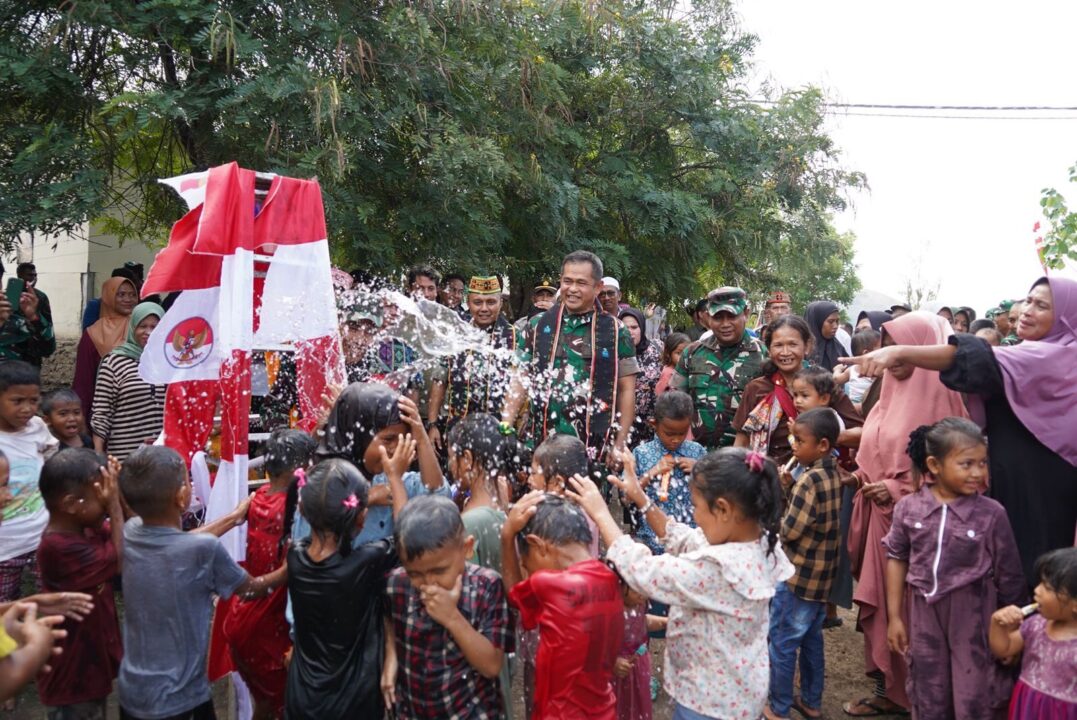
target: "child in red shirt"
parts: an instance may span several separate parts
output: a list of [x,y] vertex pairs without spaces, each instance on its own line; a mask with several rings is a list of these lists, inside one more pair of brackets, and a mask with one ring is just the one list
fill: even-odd
[[[259,600],[247,600],[234,597],[218,601],[217,614],[222,617],[222,634],[228,643],[233,662],[251,694],[254,705],[253,718],[279,717],[283,713],[287,675],[286,656],[292,647],[285,611],[288,589],[282,585]],[[280,429],[273,432],[266,444],[265,470],[270,482],[252,494],[247,514],[247,551],[243,567],[254,576],[275,572],[284,563],[298,501],[299,478],[304,477],[317,446],[313,437],[298,429]]]
[[[513,507],[502,529],[503,576],[511,604],[518,609],[522,625],[527,629],[539,627],[540,638],[536,660],[533,720],[616,720],[617,701],[611,682],[614,665],[623,642],[623,601],[617,576],[603,563],[592,558],[589,547],[593,537],[583,511],[562,497],[536,491],[529,494]],[[520,580],[524,571],[529,577]]]
[[[63,653],[51,659],[52,672],[39,675],[37,685],[42,704],[51,709],[62,709],[61,714],[72,712],[81,718],[105,718],[105,706],[122,658],[121,637],[114,598],[113,581],[120,573],[124,519],[117,482],[121,464],[114,458],[106,459],[91,449],[75,448],[52,456],[43,466],[38,486],[50,515],[37,552],[42,587],[48,592],[83,592],[92,596],[93,610],[80,622],[67,619],[63,626],[68,636],[58,643]],[[107,514],[111,524],[104,523]]]

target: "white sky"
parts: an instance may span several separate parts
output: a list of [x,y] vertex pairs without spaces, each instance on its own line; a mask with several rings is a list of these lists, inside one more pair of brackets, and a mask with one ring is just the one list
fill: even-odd
[[[968,120],[877,118],[831,115],[826,126],[843,153],[844,166],[866,173],[871,190],[854,195],[852,208],[837,219],[838,228],[857,234],[857,261],[863,286],[899,297],[924,244],[924,276],[942,281],[939,299],[947,304],[972,305],[979,314],[1005,297],[1020,297],[1042,272],[1034,251],[1033,224],[1040,219],[1040,189],[1052,186],[1074,199],[1065,172],[1077,159],[1077,112],[1038,114],[1074,116],[1069,121]],[[1032,105],[1077,106],[1073,36],[1077,21],[1077,2],[1036,0],[1017,3],[907,0],[899,3],[868,0],[737,0],[744,29],[758,36],[754,79],[789,89],[811,84],[822,88],[830,102],[935,105]]]

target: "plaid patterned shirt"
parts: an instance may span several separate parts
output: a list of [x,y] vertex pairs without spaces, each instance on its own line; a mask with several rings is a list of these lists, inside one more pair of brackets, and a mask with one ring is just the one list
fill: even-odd
[[[387,587],[399,665],[396,715],[400,718],[424,718],[446,720],[493,720],[505,716],[498,678],[486,678],[473,668],[446,629],[432,619],[423,607],[418,590],[414,589],[403,568],[398,568],[389,575]],[[506,653],[514,651],[514,631],[502,580],[496,572],[466,563],[458,609],[475,629]]]
[[834,457],[827,456],[816,462],[798,478],[792,488],[781,529],[781,541],[787,555],[795,569],[795,575],[788,580],[789,589],[799,598],[810,601],[826,601],[838,566],[840,534],[841,485]]

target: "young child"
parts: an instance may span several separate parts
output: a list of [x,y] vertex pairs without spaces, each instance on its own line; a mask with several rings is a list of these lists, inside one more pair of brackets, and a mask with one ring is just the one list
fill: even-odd
[[[769,702],[764,714],[768,719],[787,718],[792,707],[807,718],[820,718],[824,680],[823,622],[826,616],[826,604],[837,569],[840,532],[841,483],[832,450],[837,441],[839,429],[837,413],[828,408],[816,408],[799,414],[794,425],[793,453],[804,470],[792,486],[781,527],[782,545],[795,570],[793,577],[778,586],[771,607],[769,643],[770,667]],[[793,695],[798,651],[799,660],[801,697]]]
[[[383,465],[383,457],[392,457],[403,437],[411,436],[418,458],[419,472],[406,471],[403,476],[405,499],[432,493],[450,496],[450,488],[443,476],[437,454],[425,430],[415,403],[384,385],[376,383],[353,383],[343,390],[329,414],[323,443],[318,452],[320,460],[336,457],[350,461],[367,477],[371,478],[367,510],[362,530],[351,539],[355,548],[376,540],[392,537],[393,531],[393,515],[388,476]],[[292,531],[293,538],[300,539],[308,537],[311,531],[303,515],[298,515]]]
[[507,506],[509,499],[501,496],[505,488],[502,477],[505,467],[504,449],[505,437],[499,432],[499,423],[492,415],[475,412],[456,423],[448,435],[448,471],[464,498],[462,514],[465,533],[474,538],[474,551],[468,561],[500,573],[501,567],[500,530],[507,516],[501,508]]
[[[298,541],[288,552],[288,590],[294,614],[294,651],[288,670],[284,718],[382,718],[385,708],[379,682],[384,648],[386,575],[396,564],[397,556],[392,538],[383,538],[355,547],[353,538],[361,532],[366,518],[370,486],[354,464],[342,459],[328,459],[313,467],[299,493],[299,508],[312,530],[309,538]],[[385,457],[382,464],[389,478],[394,512],[398,513],[406,501],[402,477],[414,456],[414,441],[407,437],[396,445],[392,458]]]
[[467,534],[457,506],[446,497],[430,496],[413,499],[401,511],[396,524],[396,542],[402,565],[390,574],[387,585],[391,623],[387,637],[382,686],[398,717],[438,719],[452,717],[494,720],[505,716],[505,699],[499,680],[506,654],[513,651],[514,635],[503,584],[497,572],[466,562],[474,551],[475,539]]
[[6,456],[9,479],[6,487],[11,499],[0,511],[0,603],[15,600],[20,596],[24,569],[36,570],[35,551],[48,521],[48,513],[37,485],[43,462],[56,451],[58,444],[39,415],[40,385],[38,369],[23,361],[8,361],[0,364],[0,451]]
[[622,581],[622,596],[624,604],[624,634],[620,652],[614,664],[613,688],[617,699],[617,720],[652,720],[652,675],[650,655],[648,651],[648,632],[665,628],[666,618],[647,614],[648,599]]
[[559,720],[563,718],[593,717],[597,720],[616,720],[617,701],[610,681],[623,638],[624,608],[617,576],[591,553],[592,537],[584,512],[563,497],[534,491],[514,505],[502,530],[503,575],[512,606],[519,610],[521,625],[526,629],[539,628],[539,642],[535,659],[533,711],[527,716],[532,720]]
[[[586,476],[589,466],[586,448],[583,442],[573,435],[555,434],[547,438],[533,453],[528,485],[532,490],[563,496],[565,492],[568,479],[576,475]],[[526,628],[522,626],[518,628],[517,656],[523,665],[523,673],[525,716],[531,719],[532,715],[535,686],[535,665],[540,633],[538,627]],[[590,557],[599,558],[599,541],[597,529],[585,514],[584,519],[589,527],[591,540],[589,546]]]
[[52,662],[52,672],[40,676],[37,685],[41,703],[57,716],[104,720],[107,700],[122,657],[121,635],[115,604],[113,582],[121,573],[124,517],[117,481],[121,466],[115,458],[105,458],[87,447],[56,454],[43,465],[40,481],[40,490],[49,512],[49,521],[37,551],[37,560],[43,589],[50,592],[84,592],[92,597],[93,611],[81,621],[67,620],[63,626],[68,636],[58,645],[63,653]]
[[[824,368],[815,366],[799,370],[794,377],[791,390],[798,415],[809,410],[819,408],[834,408],[839,430],[839,445],[831,448],[842,467],[856,467],[853,459],[852,448],[858,447],[862,431],[862,421],[858,412],[847,400],[835,381],[835,376]],[[790,419],[790,432],[794,421]]]
[[909,666],[909,697],[914,717],[988,718],[1009,699],[1012,681],[992,659],[987,641],[991,615],[1000,607],[1020,603],[1027,591],[1018,550],[1005,511],[999,503],[980,494],[987,480],[987,448],[979,427],[967,420],[949,416],[931,426],[921,426],[910,435],[908,453],[923,482],[918,491],[900,499],[894,507],[892,528],[882,542],[888,553],[886,583],[888,618],[888,643],[892,651],[913,659]]
[[[834,376],[829,370],[816,366],[801,369],[797,372],[791,385],[791,392],[798,415],[812,409],[829,407],[832,398],[836,390]],[[796,419],[790,419],[790,430]],[[844,430],[843,423],[838,430]]]
[[[287,675],[285,657],[291,648],[288,623],[285,618],[286,588],[281,586],[262,599],[253,601],[232,601],[218,603],[218,613],[226,613],[222,626],[223,637],[227,640],[234,664],[251,694],[254,703],[253,718],[259,720],[280,717],[284,706],[284,693]],[[269,574],[283,565],[298,500],[298,485],[313,457],[317,442],[302,430],[284,429],[273,432],[266,444],[264,469],[270,481],[252,495],[247,515],[247,547],[244,568],[252,575]]]
[[[663,394],[657,399],[651,423],[655,429],[655,438],[638,446],[633,452],[640,483],[647,494],[667,516],[687,525],[692,526],[692,504],[688,478],[697,460],[707,454],[702,445],[687,439],[694,414],[694,407],[690,396],[683,392],[674,390]],[[635,536],[657,554],[663,552],[662,546],[649,525],[641,521]]]
[[80,398],[71,388],[61,388],[45,394],[41,401],[41,414],[48,428],[59,443],[60,449],[71,448],[94,448],[92,438],[82,430],[85,426]]
[[575,435],[559,434],[552,434],[535,449],[532,458],[531,473],[527,483],[532,491],[536,490],[563,496],[569,478],[576,474],[587,475],[588,469],[588,460],[586,446]]
[[[840,522],[841,526],[837,573],[834,579],[823,625],[823,630],[841,626],[843,622],[837,614],[837,606],[852,608],[853,584],[847,542],[856,491],[855,478],[844,472],[841,494]],[[794,381],[794,403],[799,414],[817,408],[830,408],[832,395],[836,390],[833,374],[823,368],[812,367],[799,370]],[[862,426],[848,428],[841,415],[835,412],[839,430],[839,437],[845,444],[831,449],[841,469],[851,470],[856,468],[853,448],[859,445]],[[791,470],[791,475],[795,480],[805,470],[805,466],[798,464]],[[780,475],[786,485],[786,475],[784,469]],[[851,414],[859,420],[855,408]]]
[[181,518],[190,503],[191,487],[183,459],[172,449],[162,446],[145,446],[132,453],[123,464],[119,482],[124,500],[137,516],[126,522],[123,539],[124,655],[118,674],[118,692],[122,718],[189,718],[197,720],[214,717],[206,665],[214,595],[228,598],[234,593],[249,598],[260,597],[286,581],[286,568],[254,579],[231,558],[216,536],[224,533],[246,520],[246,502],[225,518],[188,533],[181,531]]
[[1003,338],[1001,334],[997,329],[991,328],[983,328],[976,331],[975,335],[983,339],[993,346],[997,347],[1002,345]]
[[[861,376],[857,366],[848,367],[849,378],[845,385],[845,392],[853,403],[859,407],[873,382],[873,378]],[[869,327],[858,331],[851,338],[851,349],[854,356],[858,357],[866,354],[881,347],[881,333]]]
[[664,341],[661,357],[662,368],[654,390],[657,398],[667,391],[674,372],[684,350],[691,342],[690,338],[684,333],[675,332],[667,336]]
[[[994,612],[989,632],[989,643],[994,656],[1009,661],[1022,657],[1021,673],[1009,705],[1009,720],[1039,720],[1043,718],[1063,718],[1067,720],[1077,717],[1077,643],[1077,548],[1062,548],[1039,557],[1034,570],[1041,580],[1034,592],[1035,605],[1022,609],[1013,604]],[[1036,613],[1026,619],[1029,612]]]
[[637,479],[632,454],[623,453],[624,478],[609,477],[641,511],[665,546],[665,554],[657,556],[621,532],[596,486],[587,479],[571,481],[578,502],[594,518],[609,549],[607,555],[627,583],[642,594],[671,606],[665,661],[664,687],[676,703],[675,718],[712,718],[753,720],[763,713],[769,679],[767,647],[768,608],[777,584],[791,577],[794,571],[784,553],[776,552],[782,512],[782,493],[775,464],[762,455],[739,448],[723,448],[700,459],[692,470],[691,487],[696,529],[668,518],[644,492]]

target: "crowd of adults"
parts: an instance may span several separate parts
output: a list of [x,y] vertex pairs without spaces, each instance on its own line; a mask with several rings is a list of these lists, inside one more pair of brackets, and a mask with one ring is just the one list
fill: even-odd
[[[505,282],[494,273],[469,277],[418,265],[407,272],[403,290],[417,299],[442,305],[488,336],[492,354],[476,347],[415,373],[416,350],[389,334],[400,313],[363,273],[333,272],[349,381],[384,381],[414,399],[436,448],[459,420],[477,412],[500,418],[503,434],[517,435],[532,448],[554,433],[575,435],[585,443],[597,477],[620,467],[620,452],[654,436],[651,418],[656,398],[672,389],[686,392],[694,405],[690,436],[709,450],[733,445],[754,448],[784,465],[791,457],[789,424],[807,405],[832,407],[842,421],[838,444],[845,479],[842,503],[843,563],[829,600],[833,605],[856,606],[866,648],[866,672],[876,681],[875,694],[845,704],[849,715],[870,715],[907,708],[904,662],[887,645],[886,553],[881,542],[890,529],[894,503],[914,491],[914,475],[906,449],[911,431],[954,415],[976,420],[989,440],[989,495],[1003,504],[1013,529],[1028,583],[1036,585],[1033,562],[1047,551],[1074,544],[1077,513],[1077,281],[1052,277],[1037,280],[1021,300],[1005,300],[979,320],[969,307],[944,307],[931,313],[900,305],[868,311],[843,326],[841,307],[824,299],[809,303],[798,316],[788,292],[770,292],[755,328],[747,294],[739,287],[719,287],[688,307],[681,328],[655,321],[655,309],[630,307],[621,286],[593,253],[578,250],[565,256],[558,279],[535,282],[526,309],[513,319],[507,311]],[[121,459],[161,433],[165,389],[145,383],[137,374],[141,351],[166,308],[154,301],[139,302],[142,268],[124,266],[103,284],[100,299],[86,308],[73,379],[92,446]],[[49,298],[35,288],[36,268],[26,262],[17,268],[19,296],[0,296],[0,358],[25,360],[37,366],[56,349]],[[293,364],[266,353],[267,379],[256,407],[295,419]]]

